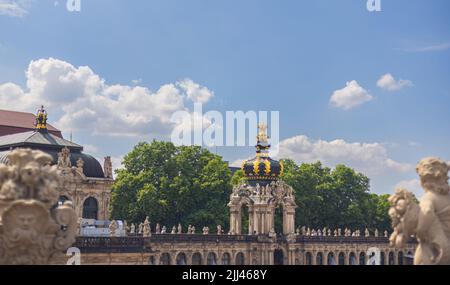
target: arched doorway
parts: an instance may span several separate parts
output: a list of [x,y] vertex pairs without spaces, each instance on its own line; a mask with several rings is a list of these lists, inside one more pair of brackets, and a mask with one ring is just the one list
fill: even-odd
[[335,257],[333,252],[331,252],[328,254],[327,261],[327,265],[336,265],[336,262]]
[[169,253],[163,253],[160,258],[160,265],[171,265],[171,261],[170,260],[171,258]]
[[307,252],[305,256],[305,265],[312,265],[312,254],[309,252]]
[[278,249],[274,251],[274,265],[284,265],[284,254],[282,250],[280,249]]
[[380,265],[385,265],[386,263],[385,258],[386,260],[385,253],[386,252],[381,252],[380,255]]
[[176,260],[176,264],[179,265],[187,265],[187,259],[185,253],[182,252],[178,254]]
[[231,257],[229,253],[224,253],[222,257],[222,265],[230,265],[231,263]]
[[235,264],[238,265],[245,265],[245,257],[243,253],[241,252],[239,252],[236,256],[235,260]]
[[192,257],[192,265],[202,265],[202,258],[201,254],[197,252],[198,253],[194,253]]
[[323,256],[322,252],[318,252],[320,253],[317,253],[316,258],[316,265],[323,265]]
[[342,251],[341,253],[340,251],[338,259],[338,264],[341,265],[345,265],[345,255]]
[[389,257],[388,264],[391,265],[395,265],[395,256],[394,252],[390,251],[392,252],[389,252]]
[[82,217],[85,219],[92,219],[97,220],[98,216],[98,200],[92,197],[88,197],[83,204],[83,212]]
[[217,261],[216,254],[212,252],[210,252],[207,257],[207,265],[217,265]]
[[357,265],[357,260],[356,256],[354,252],[351,252],[349,256],[349,265]]
[[404,265],[404,255],[402,251],[401,250],[398,254],[398,265]]
[[360,253],[359,261],[359,265],[366,265],[366,254],[363,252]]

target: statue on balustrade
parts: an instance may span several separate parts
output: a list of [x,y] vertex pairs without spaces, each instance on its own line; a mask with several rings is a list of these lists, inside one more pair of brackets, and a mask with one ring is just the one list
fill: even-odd
[[419,162],[417,169],[421,184],[425,193],[418,204],[413,194],[404,188],[397,189],[394,195],[390,197],[389,201],[391,206],[389,213],[392,219],[392,224],[394,231],[390,238],[391,244],[399,248],[404,247],[413,234],[415,235],[419,243],[415,254],[414,261],[414,265],[450,265],[450,187],[448,183],[448,174],[450,167],[446,162],[438,158],[426,158]]

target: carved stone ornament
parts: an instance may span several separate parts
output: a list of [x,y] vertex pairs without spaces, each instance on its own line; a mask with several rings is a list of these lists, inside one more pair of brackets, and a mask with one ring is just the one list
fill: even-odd
[[0,264],[7,265],[43,265],[53,263],[57,260],[57,255],[62,253],[74,243],[77,230],[77,217],[70,201],[56,207],[59,196],[58,188],[60,184],[59,173],[56,166],[50,166],[52,157],[40,151],[35,151],[27,149],[15,149],[9,156],[9,165],[0,165]]
[[419,203],[417,203],[413,194],[405,189],[397,189],[395,194],[388,199],[391,205],[389,213],[392,219],[393,227],[394,231],[390,238],[392,246],[402,247],[407,243],[411,236],[415,235],[419,243],[414,259],[414,265],[450,265],[450,187],[448,183],[448,173],[450,169],[449,165],[445,162],[437,158],[425,158],[417,165],[417,171],[420,177],[421,184],[424,189],[425,193]]

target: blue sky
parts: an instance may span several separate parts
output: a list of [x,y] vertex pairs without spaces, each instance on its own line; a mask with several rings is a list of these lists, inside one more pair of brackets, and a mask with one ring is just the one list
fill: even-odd
[[[170,111],[191,107],[191,101],[180,102],[178,96],[185,98],[200,91],[212,94],[204,109],[221,111],[256,110],[280,111],[280,135],[285,149],[282,154],[291,156],[299,162],[319,159],[329,166],[345,163],[370,176],[373,190],[378,193],[390,193],[399,182],[419,193],[414,164],[424,156],[439,156],[449,162],[450,82],[450,2],[446,0],[381,0],[382,12],[368,12],[365,0],[316,0],[312,1],[236,0],[168,0],[154,1],[82,0],[81,12],[66,11],[66,1],[26,1],[0,0],[0,108],[33,111],[40,102],[49,106],[54,123],[62,128],[67,138],[72,130],[75,141],[87,145],[87,149],[99,158],[111,154],[118,162],[139,140],[166,137],[168,127],[165,121]],[[153,122],[147,126],[139,125],[134,132],[123,136],[125,119],[107,117],[119,102],[117,112],[126,112],[121,101],[140,96],[153,96],[147,113],[139,108],[139,117]],[[219,148],[218,152],[227,160],[233,162],[252,156],[253,148]],[[99,110],[82,104],[103,103],[101,96],[110,96],[112,107]],[[82,118],[83,114],[93,115],[102,126],[95,128],[90,120]],[[118,133],[113,136],[107,134],[115,125]],[[47,70],[54,70],[61,77],[52,77]],[[61,74],[73,74],[62,81]],[[392,75],[379,82],[383,75]],[[96,91],[100,97],[91,98]]]

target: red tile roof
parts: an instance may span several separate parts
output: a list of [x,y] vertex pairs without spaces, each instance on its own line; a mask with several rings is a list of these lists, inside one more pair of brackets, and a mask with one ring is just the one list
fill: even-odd
[[[35,129],[34,122],[35,124],[35,115],[31,113],[20,112],[5,110],[0,110],[0,136],[30,131]],[[50,133],[62,138],[61,131],[49,124],[46,125]]]

